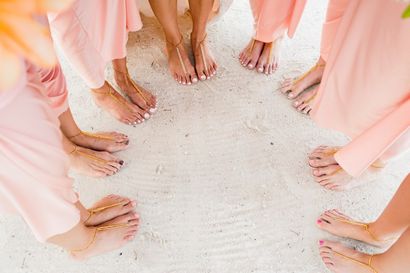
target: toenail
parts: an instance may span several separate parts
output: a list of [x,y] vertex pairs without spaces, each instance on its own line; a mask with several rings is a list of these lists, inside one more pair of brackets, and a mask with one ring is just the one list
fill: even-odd
[[123,165],[124,163],[123,159],[122,161],[121,159],[119,162],[120,165]]
[[289,98],[294,98],[295,97],[294,94],[290,93],[289,96]]
[[212,79],[209,77],[207,77],[207,79]]
[[156,107],[154,108],[150,108],[149,111],[151,113],[155,113],[157,109]]
[[319,245],[323,245],[324,243],[323,239],[322,241],[321,239],[319,242]]
[[149,119],[150,117],[151,116],[147,113],[144,113],[144,117],[145,119]]
[[201,80],[205,80],[206,78],[205,74],[204,76],[203,74],[200,78]]
[[317,220],[317,224],[319,224],[323,222],[321,220]]
[[199,80],[197,78],[193,78],[192,82],[195,83]]
[[133,122],[132,125],[137,125],[137,122]]
[[297,102],[296,100],[294,103],[294,106],[298,106],[299,104],[298,100]]
[[248,65],[249,68],[253,68],[253,65],[251,64]]

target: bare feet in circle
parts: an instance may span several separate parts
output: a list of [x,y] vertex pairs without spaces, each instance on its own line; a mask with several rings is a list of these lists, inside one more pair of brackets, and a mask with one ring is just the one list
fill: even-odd
[[98,201],[91,207],[87,210],[90,212],[89,216],[85,219],[83,219],[86,226],[97,226],[113,219],[117,217],[131,212],[135,209],[136,205],[136,201],[128,199],[129,198],[111,194],[105,197]]
[[136,125],[141,123],[145,120],[144,115],[144,111],[136,105],[132,103],[127,100],[116,91],[114,89],[107,81],[101,88],[96,89],[92,89],[92,92],[94,100],[97,105],[98,106],[107,111],[112,115],[118,120],[126,124],[131,125]]
[[71,251],[71,255],[75,258],[81,260],[89,258],[120,248],[134,239],[139,227],[139,218],[138,214],[134,212],[131,212],[124,215],[119,216],[98,226],[90,227],[90,236],[89,241],[85,241],[83,246],[81,246],[77,249]]
[[344,246],[341,243],[322,240],[319,243],[319,248],[320,254],[322,261],[329,271],[336,273],[373,273],[378,271],[373,267],[374,263],[371,255],[365,254]]
[[167,40],[166,44],[166,48],[168,57],[168,63],[170,72],[173,78],[179,83],[183,85],[190,85],[199,82],[194,68],[190,61],[184,45],[183,39],[182,35],[171,41]]
[[134,81],[129,74],[128,70],[124,71],[121,71],[114,68],[114,77],[117,84],[120,88],[130,99],[130,100],[142,110],[143,110],[143,117],[148,120],[152,114],[156,112],[156,97],[151,93]]
[[308,71],[302,75],[297,78],[289,78],[284,80],[281,84],[279,89],[282,93],[287,94],[288,99],[294,100],[293,105],[297,111],[305,114],[309,114],[312,109],[311,101],[316,97],[317,91],[317,87],[313,87],[320,83],[324,72],[325,66],[324,60],[320,58],[316,65],[314,66]]
[[[352,239],[359,241],[378,247],[385,248],[391,245],[397,239],[388,239],[378,234],[375,234],[372,228],[372,223],[368,224],[355,221],[337,210],[333,209],[334,210],[328,210],[321,214],[316,223],[319,228],[333,235],[340,237]],[[399,237],[400,235],[396,236]]]
[[120,151],[128,148],[129,140],[128,136],[120,133],[114,132],[102,132],[94,133],[82,132],[77,133],[79,134],[69,137],[68,137],[71,142],[78,146],[79,146],[97,151],[106,151],[112,153]]
[[309,156],[309,164],[312,169],[312,173],[315,179],[320,185],[329,190],[333,190],[338,191],[347,189],[348,184],[351,180],[351,178],[339,165],[334,158],[334,154],[341,148],[337,147],[318,146]]
[[191,44],[195,60],[195,68],[197,76],[201,80],[211,79],[216,73],[217,69],[217,65],[212,54],[209,49],[206,40],[206,36],[198,37],[196,33],[191,33]]
[[82,147],[71,144],[71,150],[65,151],[68,153],[70,161],[70,167],[75,171],[81,174],[92,177],[103,177],[110,176],[115,174],[123,167],[124,161],[107,152],[96,151]]
[[282,45],[282,37],[280,37],[274,41],[275,42],[267,43],[252,39],[247,46],[242,51],[239,56],[240,63],[244,66],[251,70],[256,68],[259,73],[263,73],[269,75],[275,72],[279,66],[281,49]]

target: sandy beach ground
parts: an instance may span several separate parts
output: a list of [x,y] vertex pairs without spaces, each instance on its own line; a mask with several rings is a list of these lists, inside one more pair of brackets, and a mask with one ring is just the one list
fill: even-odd
[[[78,124],[85,130],[102,131],[118,130],[129,135],[132,141],[129,150],[117,154],[126,161],[126,166],[116,176],[97,180],[74,175],[77,188],[84,203],[88,205],[107,194],[113,193],[122,194],[138,200],[138,210],[141,216],[141,228],[136,240],[120,250],[82,263],[73,261],[59,248],[38,243],[20,217],[0,216],[0,273],[7,273],[239,273],[317,273],[326,272],[318,256],[317,241],[321,238],[333,238],[315,228],[316,217],[325,209],[337,208],[361,220],[372,220],[382,211],[409,168],[410,156],[405,156],[377,173],[367,174],[360,178],[366,185],[348,192],[335,193],[324,190],[313,181],[306,160],[308,152],[319,145],[343,145],[349,140],[339,133],[317,128],[310,119],[294,111],[289,101],[276,90],[283,77],[296,75],[314,65],[319,49],[321,23],[324,18],[327,0],[310,1],[295,37],[292,41],[286,40],[281,66],[275,75],[267,77],[241,67],[237,58],[240,51],[247,43],[252,33],[252,18],[247,0],[237,0],[225,16],[209,29],[209,44],[220,65],[216,79],[188,87],[178,85],[168,74],[163,39],[159,26],[154,19],[144,18],[144,30],[129,35],[129,65],[131,76],[158,95],[159,110],[150,121],[135,128],[121,124],[95,106],[85,84],[66,63],[62,61],[70,89],[70,103]],[[189,28],[188,16],[180,19],[185,30]],[[112,68],[107,68],[107,76],[112,81]],[[345,240],[346,244],[362,245]]]

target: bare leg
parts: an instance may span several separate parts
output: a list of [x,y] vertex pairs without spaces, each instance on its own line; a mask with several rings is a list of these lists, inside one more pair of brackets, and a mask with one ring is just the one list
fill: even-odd
[[207,46],[206,41],[206,28],[208,20],[212,11],[214,0],[189,0],[190,8],[192,16],[193,24],[193,28],[191,36],[191,43],[194,54],[195,60],[195,67],[198,77],[202,80],[209,79],[216,74],[217,64],[216,64],[212,55]]
[[144,111],[144,118],[148,119],[150,117],[150,113],[154,112],[156,108],[156,100],[155,96],[139,85],[133,81],[128,73],[126,58],[116,59],[112,61],[113,66],[114,70],[114,75],[116,82],[123,92],[125,92],[132,102],[140,107]]
[[[49,239],[47,242],[55,244],[69,251],[75,258],[82,259],[88,258],[107,252],[114,250],[121,247],[133,239],[138,229],[139,221],[139,217],[131,208],[127,214],[120,214],[116,216],[111,220],[100,225],[87,227],[82,220],[73,228],[65,233],[54,236]],[[84,208],[80,202],[75,205],[79,208],[81,215],[81,219],[87,218],[88,213]],[[109,229],[100,228],[101,226],[116,226]],[[79,250],[72,252],[74,250]]]
[[178,26],[177,17],[177,0],[169,0],[165,1],[161,0],[149,0],[150,4],[158,20],[162,26],[165,36],[167,42],[166,46],[168,57],[169,68],[172,76],[176,81],[182,84],[191,84],[198,81],[195,71],[189,59],[183,43],[183,38]]
[[410,208],[407,201],[410,200],[410,174],[405,179],[392,199],[386,208],[376,221],[372,223],[364,224],[355,221],[336,210],[327,211],[321,215],[317,222],[319,228],[339,237],[349,238],[365,242],[374,245],[383,247],[391,245],[410,226]]

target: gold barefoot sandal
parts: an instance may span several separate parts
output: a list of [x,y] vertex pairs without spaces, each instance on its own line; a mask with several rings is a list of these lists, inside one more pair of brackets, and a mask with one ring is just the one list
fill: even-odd
[[180,40],[176,45],[171,42],[167,40],[166,39],[166,43],[170,44],[175,50],[177,53],[178,58],[181,66],[183,70],[185,76],[188,75],[188,71],[187,70],[184,62],[180,51],[179,46],[181,46],[183,42],[183,37],[182,34]]
[[87,223],[92,216],[97,213],[108,209],[123,205],[125,205],[124,202],[119,202],[104,206],[103,206],[96,208],[88,209],[86,210],[90,213],[89,214],[86,220],[84,220],[84,224],[88,224]]
[[374,273],[378,273],[378,272],[372,265],[373,255],[370,256],[368,262],[366,263],[364,263],[355,259],[338,252],[334,251],[333,252],[333,253],[345,259],[353,262],[364,267],[365,267],[370,270]]
[[116,93],[113,89],[110,84],[108,84],[109,90],[107,92],[103,91],[102,92],[91,89],[92,91],[93,92],[97,94],[102,94],[110,96],[111,98],[119,104],[126,107],[130,112],[134,112],[133,111],[126,102],[119,99],[114,95]]
[[205,41],[207,37],[207,34],[205,34],[204,38],[199,42],[199,46],[198,44],[200,50],[202,61],[204,65],[204,68],[207,72],[208,70],[208,64],[205,57],[205,53],[204,44],[203,44]]
[[85,157],[90,159],[96,162],[102,163],[105,164],[109,161],[107,161],[103,159],[88,153],[84,152],[78,150],[78,146],[73,144],[74,148],[69,154],[78,154]]
[[141,90],[135,82],[130,76],[128,70],[128,68],[126,68],[126,71],[120,71],[114,68],[113,69],[113,70],[121,74],[125,75],[126,82],[127,86],[129,83],[133,86],[136,91],[136,92],[145,102],[146,103],[150,106],[153,106],[151,105],[150,105],[148,100],[146,96],[145,96],[143,91],[141,91]]
[[86,136],[103,140],[115,141],[115,138],[111,136],[104,135],[91,133],[89,132],[81,131],[80,129],[80,132],[75,135],[67,138],[70,140],[71,140],[81,135],[82,135]]
[[70,250],[70,253],[73,254],[87,250],[92,244],[94,244],[98,232],[103,231],[115,229],[117,229],[130,226],[127,224],[111,224],[113,225],[108,225],[94,228],[94,232],[90,240],[85,247],[77,249]]

